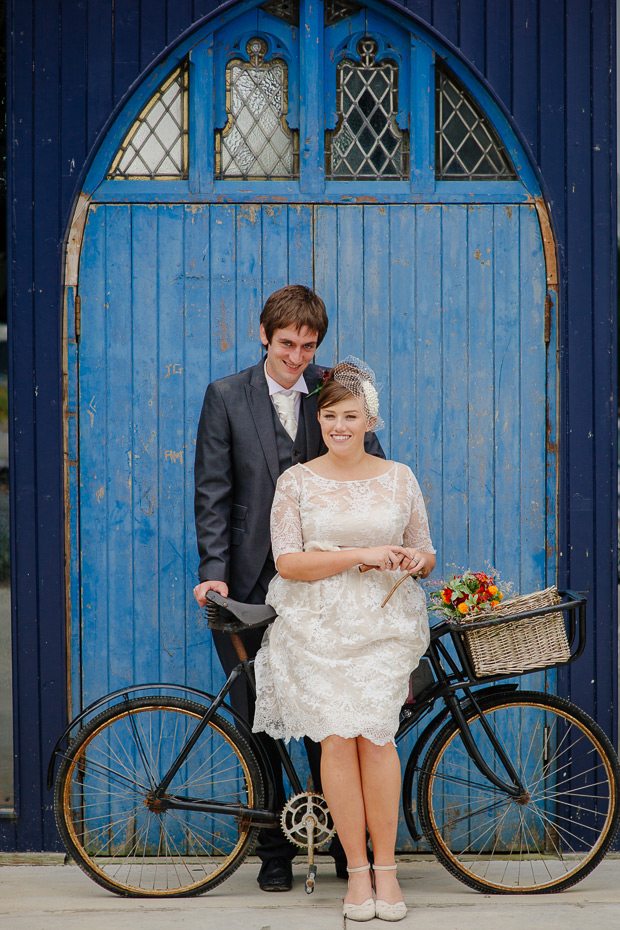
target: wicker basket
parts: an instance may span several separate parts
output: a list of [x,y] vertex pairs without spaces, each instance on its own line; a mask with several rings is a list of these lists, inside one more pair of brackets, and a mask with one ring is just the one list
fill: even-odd
[[[513,622],[463,634],[471,656],[476,677],[501,674],[513,674],[568,661],[570,654],[563,615],[559,612]],[[477,615],[476,620],[482,620],[534,610],[562,602],[556,587],[552,586],[544,590],[512,598],[493,611]]]

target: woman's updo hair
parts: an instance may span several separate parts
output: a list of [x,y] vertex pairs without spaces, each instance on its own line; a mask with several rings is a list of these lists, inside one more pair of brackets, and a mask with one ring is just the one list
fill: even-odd
[[375,383],[374,372],[362,361],[352,357],[348,357],[333,368],[319,393],[317,400],[317,408],[320,412],[324,408],[330,407],[352,396],[359,401],[366,420],[366,428],[374,430],[383,425],[383,421],[378,417],[378,397]]

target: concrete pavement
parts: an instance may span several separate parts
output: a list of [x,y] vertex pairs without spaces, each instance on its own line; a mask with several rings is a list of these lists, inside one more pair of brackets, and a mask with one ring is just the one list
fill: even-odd
[[[273,930],[353,930],[364,925],[373,930],[392,926],[378,919],[363,925],[343,920],[340,909],[346,884],[335,877],[331,860],[320,864],[316,890],[312,896],[305,895],[303,861],[294,865],[295,885],[290,893],[266,894],[259,890],[255,880],[259,865],[250,859],[230,879],[210,893],[196,898],[167,900],[121,898],[106,892],[90,880],[74,865],[62,865],[62,857],[0,856],[0,927],[5,930],[122,930]],[[407,917],[397,925],[404,930],[582,930],[591,926],[597,930],[617,930],[620,926],[620,855],[607,858],[592,874],[573,888],[560,894],[527,896],[491,896],[475,893],[451,877],[433,858],[400,857],[399,876],[409,910]],[[16,865],[15,861],[46,863]]]

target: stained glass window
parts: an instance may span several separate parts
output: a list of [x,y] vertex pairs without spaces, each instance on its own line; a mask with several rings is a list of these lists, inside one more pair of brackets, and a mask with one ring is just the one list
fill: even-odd
[[517,176],[507,153],[489,121],[472,97],[454,76],[444,68],[438,65],[436,71],[436,176],[438,180],[516,180]]
[[357,51],[360,56],[360,64],[346,59],[339,64],[337,72],[337,101],[338,123],[335,131],[326,133],[326,177],[338,180],[360,179],[397,180],[409,177],[409,135],[397,127],[396,116],[398,109],[398,66],[392,61],[375,62],[378,45],[374,39],[366,37],[357,42]]
[[288,76],[286,63],[278,58],[265,62],[267,44],[262,38],[253,38],[247,43],[248,63],[234,58],[226,67],[226,107],[228,122],[224,129],[216,131],[215,147],[216,173],[217,178],[239,178],[257,180],[298,177],[299,169],[298,133],[290,130],[285,119],[288,109]]
[[113,161],[108,177],[122,179],[142,178],[159,179],[184,179],[188,177],[188,67],[185,63],[172,73],[146,105],[126,136]]

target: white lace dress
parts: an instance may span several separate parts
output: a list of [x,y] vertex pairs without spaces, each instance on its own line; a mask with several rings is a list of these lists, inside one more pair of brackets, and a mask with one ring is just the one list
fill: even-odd
[[[318,742],[331,734],[349,738],[360,735],[379,745],[392,741],[397,730],[400,709],[408,693],[408,678],[428,646],[429,636],[425,594],[416,580],[409,579],[401,584],[383,610],[380,603],[401,575],[397,572],[371,570],[362,574],[357,567],[321,580],[306,582],[273,577],[265,600],[277,611],[278,617],[267,630],[255,662],[257,697],[253,730],[286,740],[306,736]],[[408,466],[394,462],[384,475],[366,480],[337,481],[321,477],[302,464],[285,471],[278,481],[271,514],[271,534],[274,559],[285,553],[398,544],[433,553],[426,511],[417,480]]]

